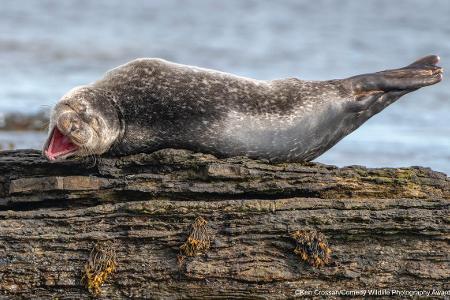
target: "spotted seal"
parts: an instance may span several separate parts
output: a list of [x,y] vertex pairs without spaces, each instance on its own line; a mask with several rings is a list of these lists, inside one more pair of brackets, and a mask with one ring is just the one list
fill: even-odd
[[321,81],[307,81],[294,78],[275,80],[256,80],[212,70],[178,64],[159,59],[147,58],[135,60],[111,70],[101,79],[91,84],[75,88],[62,97],[52,111],[48,138],[42,151],[49,160],[63,159],[72,156],[100,155],[106,153],[110,155],[123,155],[153,151],[164,148],[182,148],[213,154],[219,157],[244,156],[267,159],[271,161],[309,161],[319,156],[374,115],[404,95],[425,86],[434,84],[442,80],[442,68],[437,66],[440,58],[431,54],[403,68],[360,75],[344,79]]

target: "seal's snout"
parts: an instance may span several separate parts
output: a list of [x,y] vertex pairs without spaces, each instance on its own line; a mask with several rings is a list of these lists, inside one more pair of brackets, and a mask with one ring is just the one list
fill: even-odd
[[57,121],[57,126],[61,131],[64,135],[68,135],[75,131],[79,130],[81,126],[81,121],[77,114],[73,112],[67,112],[60,115]]
[[69,111],[65,111],[57,117],[56,124],[51,131],[47,141],[44,147],[44,154],[49,160],[53,160],[65,158],[72,155],[79,150],[79,146],[73,142],[74,134],[78,131],[81,126],[81,121],[76,113]]
[[80,148],[72,142],[70,138],[61,133],[61,131],[55,126],[49,138],[47,145],[44,150],[45,156],[50,160],[56,160],[57,158],[61,158],[66,157],[75,152]]

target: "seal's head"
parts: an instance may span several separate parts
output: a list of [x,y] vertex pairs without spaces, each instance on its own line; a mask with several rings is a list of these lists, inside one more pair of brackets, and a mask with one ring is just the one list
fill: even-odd
[[62,98],[53,109],[50,117],[49,132],[49,136],[43,147],[43,153],[49,160],[64,159],[71,156],[85,156],[105,153],[109,149],[119,136],[121,126],[118,114],[110,94],[104,91],[87,86],[73,89],[65,95]]

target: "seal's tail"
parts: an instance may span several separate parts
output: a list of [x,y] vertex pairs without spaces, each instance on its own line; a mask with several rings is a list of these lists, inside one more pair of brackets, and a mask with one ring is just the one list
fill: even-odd
[[375,91],[381,91],[385,92],[396,91],[412,91],[422,87],[435,84],[441,81],[443,77],[443,69],[437,65],[440,59],[435,55],[430,55],[417,60],[413,63],[403,68],[384,71],[352,77],[352,85],[355,93],[365,93]]

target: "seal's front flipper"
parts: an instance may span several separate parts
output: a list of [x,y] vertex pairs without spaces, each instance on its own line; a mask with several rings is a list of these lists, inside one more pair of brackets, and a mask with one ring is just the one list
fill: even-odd
[[425,86],[436,84],[442,80],[443,69],[436,65],[439,61],[439,56],[431,55],[420,59],[409,65],[403,68],[378,72],[376,73],[360,75],[349,78],[355,96],[380,92],[399,91],[405,91],[409,92]]

